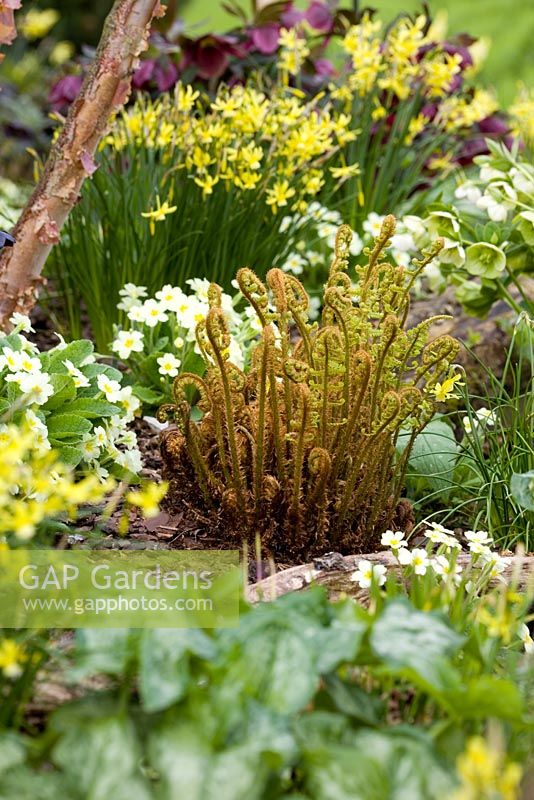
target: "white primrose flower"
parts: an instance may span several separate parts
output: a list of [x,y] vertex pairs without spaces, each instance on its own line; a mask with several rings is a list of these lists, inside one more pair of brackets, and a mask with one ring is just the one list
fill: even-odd
[[371,212],[363,223],[363,230],[368,234],[373,237],[379,236],[381,230],[382,224],[385,217],[374,212]]
[[163,310],[177,312],[184,301],[185,295],[181,288],[172,286],[169,284],[163,286],[161,290],[157,291],[155,296]]
[[100,449],[104,449],[108,446],[109,442],[108,436],[106,431],[103,426],[96,426],[93,431],[94,442],[96,446]]
[[0,371],[6,368],[12,372],[19,372],[21,369],[21,362],[24,356],[24,352],[14,350],[8,346],[4,346],[2,349],[2,353],[0,356]]
[[354,582],[357,582],[360,588],[368,588],[374,583],[379,586],[382,586],[386,581],[386,575],[387,571],[385,566],[381,564],[372,564],[369,560],[361,559],[358,564],[358,569],[351,575],[350,580]]
[[119,443],[123,445],[128,449],[133,449],[137,447],[137,437],[134,431],[129,429],[129,430],[124,431],[120,437]]
[[468,545],[469,549],[472,554],[482,556],[484,560],[489,559],[492,553],[490,547],[482,542],[478,541],[468,541]]
[[111,403],[119,402],[121,395],[121,386],[119,382],[109,378],[103,373],[102,373],[97,376],[97,384],[98,388],[105,396],[107,401]]
[[119,295],[122,297],[126,297],[131,298],[136,300],[143,298],[147,296],[147,287],[143,286],[138,286],[132,283],[126,283],[123,288],[119,290]]
[[163,376],[174,377],[178,375],[178,370],[182,361],[171,353],[168,353],[156,359],[159,366],[158,373]]
[[20,331],[27,333],[34,332],[33,326],[32,328],[31,324],[31,320],[28,316],[18,312],[14,312],[10,318],[9,322]]
[[5,381],[9,381],[10,377],[14,378],[23,394],[26,395],[29,402],[39,405],[44,405],[54,393],[54,390],[50,380],[49,376],[41,373],[24,373],[20,372],[12,376],[8,375]]
[[505,570],[509,560],[500,556],[498,553],[491,551],[492,552],[480,554],[486,568],[489,566],[489,578],[498,578]]
[[354,231],[352,239],[349,246],[349,250],[350,254],[354,256],[358,256],[362,252],[364,245],[364,243],[360,236]]
[[43,432],[47,434],[48,432],[47,426],[45,424],[37,415],[32,409],[26,409],[24,416],[25,422],[29,429],[34,432]]
[[299,275],[302,274],[303,270],[306,265],[306,261],[300,254],[296,253],[292,253],[285,262],[282,266],[283,271],[290,272],[295,275]]
[[381,537],[381,542],[382,546],[387,547],[393,550],[397,550],[402,547],[406,545],[404,538],[405,534],[401,531],[396,531],[386,530]]
[[391,241],[391,245],[395,250],[403,252],[408,252],[416,250],[415,243],[413,237],[408,231],[404,233],[396,233],[392,236]]
[[484,423],[488,427],[494,427],[496,419],[496,414],[494,410],[490,410],[485,407],[483,407],[474,412],[476,416],[479,421]]
[[154,327],[161,322],[164,322],[168,320],[168,316],[161,304],[153,299],[149,299],[144,302],[142,307],[143,311],[145,324],[149,327]]
[[41,372],[42,365],[39,359],[32,356],[25,351],[21,351],[21,356],[19,360],[19,369],[30,374],[37,374]]
[[127,310],[127,316],[131,321],[140,323],[144,324],[146,322],[146,318],[145,311],[143,305],[139,304],[135,304]]
[[176,349],[180,349],[184,347],[185,342],[183,338],[181,336],[177,336],[174,340],[173,344]]
[[109,477],[109,471],[105,468],[98,464],[94,464],[92,468],[96,475],[100,483],[105,483]]
[[125,410],[126,414],[125,419],[126,422],[131,421],[134,417],[136,411],[140,408],[141,404],[140,400],[133,394],[133,390],[131,386],[125,386],[120,391],[117,401]]
[[133,473],[138,473],[142,468],[142,459],[140,451],[137,449],[131,449],[121,452],[117,452],[115,459],[116,463]]
[[455,583],[459,583],[461,579],[461,575],[462,569],[460,565],[452,561],[449,561],[445,555],[438,555],[431,560],[430,564],[435,573],[446,578],[451,576]]
[[133,330],[129,331],[119,330],[115,339],[112,344],[112,348],[113,352],[117,353],[122,360],[128,359],[132,352],[143,352],[143,335],[141,332]]
[[520,637],[523,644],[525,652],[528,654],[534,653],[534,641],[526,624],[522,624],[520,630]]
[[95,438],[88,438],[81,443],[80,448],[86,461],[90,461],[97,458],[100,454],[100,449]]
[[229,361],[240,369],[243,369],[244,363],[244,358],[242,349],[239,343],[236,338],[232,336],[230,341],[229,350]]
[[208,303],[209,290],[211,283],[207,278],[192,278],[185,281],[191,288],[193,292],[199,300],[204,303]]
[[462,419],[462,424],[465,431],[469,436],[478,426],[477,419],[473,420],[474,424],[474,428],[469,417],[465,415]]
[[69,374],[73,379],[76,388],[88,387],[90,383],[89,379],[77,368],[75,366],[70,360],[67,359],[62,362],[67,369]]
[[284,216],[281,221],[279,228],[279,233],[283,233],[287,232],[293,223],[294,222],[294,218],[290,216]]
[[484,531],[477,531],[467,530],[464,535],[468,542],[476,543],[484,545],[488,545],[492,543],[492,540],[488,533]]
[[415,574],[420,575],[425,575],[427,571],[429,564],[429,559],[426,550],[419,548],[414,548],[411,552],[411,566],[413,567]]
[[425,535],[432,543],[443,544],[450,547],[461,549],[461,545],[454,535],[453,531],[444,527],[441,523],[431,522],[430,527],[425,531]]

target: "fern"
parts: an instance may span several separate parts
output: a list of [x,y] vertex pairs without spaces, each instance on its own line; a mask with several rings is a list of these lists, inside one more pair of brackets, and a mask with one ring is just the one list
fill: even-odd
[[[210,518],[224,539],[239,543],[260,534],[264,546],[279,557],[303,557],[332,548],[342,552],[373,549],[385,527],[410,528],[411,508],[401,496],[411,445],[435,413],[436,400],[432,390],[449,375],[459,345],[450,335],[428,340],[432,319],[406,329],[412,283],[443,246],[440,240],[408,269],[388,262],[383,256],[395,229],[395,217],[387,216],[373,247],[365,251],[368,264],[356,268],[357,281],[354,286],[347,273],[351,230],[343,225],[338,232],[333,263],[325,289],[322,320],[310,323],[307,294],[297,279],[274,268],[267,275],[267,287],[250,269],[241,269],[236,276],[241,292],[255,310],[263,327],[247,375],[229,361],[229,329],[220,301],[220,290],[213,284],[210,294],[210,311],[197,330],[197,343],[208,366],[204,380],[192,375],[179,375],[174,384],[175,404],[160,408],[160,419],[173,418],[176,424],[165,433],[162,449],[171,486],[169,496],[176,503],[183,500]],[[198,391],[201,420],[193,423],[187,389],[192,383]],[[395,446],[400,431],[411,430],[409,445],[399,457]]]

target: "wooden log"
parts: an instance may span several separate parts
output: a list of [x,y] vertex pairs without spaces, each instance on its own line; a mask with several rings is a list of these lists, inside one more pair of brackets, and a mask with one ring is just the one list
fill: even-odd
[[[247,587],[246,598],[250,603],[272,600],[288,593],[305,589],[313,582],[326,588],[330,599],[334,600],[344,595],[363,601],[369,594],[350,579],[360,560],[364,559],[373,563],[382,564],[390,571],[400,571],[400,566],[390,551],[376,553],[344,556],[336,553],[328,555],[311,563],[288,568]],[[509,553],[504,553],[503,557],[507,565],[499,577],[509,583],[515,582],[520,590],[534,589],[534,556]],[[458,563],[464,568],[470,565],[471,557],[469,553],[461,553],[458,558]],[[492,583],[497,584],[499,579],[495,579]]]

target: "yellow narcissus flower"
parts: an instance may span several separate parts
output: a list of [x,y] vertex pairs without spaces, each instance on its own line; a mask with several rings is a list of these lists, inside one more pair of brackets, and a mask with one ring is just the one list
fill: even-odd
[[155,232],[155,222],[163,221],[167,216],[173,213],[177,210],[177,206],[170,206],[168,201],[161,203],[159,195],[156,196],[156,208],[146,212],[142,212],[141,216],[150,220],[150,230],[152,236]]
[[295,189],[290,186],[288,180],[277,181],[272,188],[267,191],[267,205],[271,206],[273,213],[276,213],[279,208],[288,205],[287,200],[295,195]]

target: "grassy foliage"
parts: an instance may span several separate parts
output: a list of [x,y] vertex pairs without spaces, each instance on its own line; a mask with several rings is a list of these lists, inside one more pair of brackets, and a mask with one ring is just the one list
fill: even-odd
[[[358,268],[357,302],[347,270],[351,231],[343,225],[337,236],[335,256],[324,292],[324,309],[321,323],[310,325],[308,318],[308,296],[297,279],[273,268],[267,276],[273,307],[265,285],[248,269],[237,272],[240,290],[254,308],[262,324],[261,338],[252,355],[252,368],[247,376],[229,360],[229,331],[216,286],[212,287],[210,312],[197,329],[197,339],[208,368],[204,379],[184,374],[174,382],[175,405],[161,407],[162,417],[171,412],[180,426],[180,432],[171,430],[164,441],[164,455],[177,497],[193,482],[199,486],[205,506],[222,508],[228,536],[251,539],[258,530],[266,546],[278,553],[308,553],[330,547],[346,551],[373,547],[377,534],[390,525],[405,526],[410,522],[400,498],[404,472],[412,443],[434,414],[436,399],[447,384],[455,385],[448,373],[459,346],[449,335],[428,342],[429,320],[405,331],[411,284],[439,250],[439,243],[409,270],[380,259],[395,230],[395,218],[388,216],[372,249],[367,249],[368,265]],[[199,391],[203,419],[193,424],[186,391],[191,385]],[[402,427],[410,430],[410,438],[400,459],[395,457],[395,442]]]

